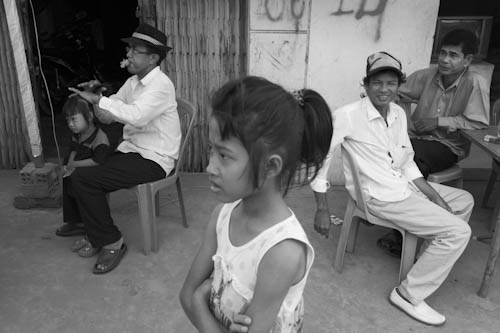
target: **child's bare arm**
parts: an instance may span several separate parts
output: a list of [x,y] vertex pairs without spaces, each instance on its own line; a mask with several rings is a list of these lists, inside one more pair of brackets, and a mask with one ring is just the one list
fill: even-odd
[[224,333],[228,332],[216,318],[212,314],[209,308],[209,302],[211,287],[212,279],[208,278],[196,289],[191,299],[192,308],[192,312],[196,314],[196,317],[200,319],[195,322],[199,323],[194,325],[202,332],[217,332]]
[[[229,331],[219,322],[214,318],[208,306],[209,302],[212,280],[211,278],[206,280],[196,289],[192,298],[193,311],[200,314],[200,318],[213,318],[213,320],[209,320],[209,325],[216,331],[222,333],[244,333],[248,332],[248,328],[251,322],[251,318],[243,314],[237,314],[233,317],[233,321],[230,326]],[[204,326],[204,331],[210,329]]]
[[279,243],[269,250],[262,259],[259,265],[254,296],[245,313],[252,319],[252,323],[249,328],[249,332],[269,332],[273,326],[282,303],[290,287],[301,280],[306,271],[306,249],[304,244],[294,240],[288,239]]
[[68,159],[67,163],[68,165],[73,162],[76,155],[76,151],[71,151],[69,156]]
[[70,163],[73,163],[74,159],[74,158],[76,155],[76,151],[71,151],[69,155],[68,159],[65,163],[67,164],[63,166],[63,177],[68,177],[74,171],[74,167],[72,167],[71,168]]
[[208,305],[208,300],[204,303],[198,289],[203,285],[210,276],[213,270],[213,264],[212,257],[215,253],[217,248],[216,231],[216,224],[221,206],[218,206],[213,212],[209,222],[206,228],[203,240],[199,250],[192,264],[180,293],[180,298],[181,304],[186,314],[195,327],[202,332],[221,332],[221,327],[219,323],[209,310]]

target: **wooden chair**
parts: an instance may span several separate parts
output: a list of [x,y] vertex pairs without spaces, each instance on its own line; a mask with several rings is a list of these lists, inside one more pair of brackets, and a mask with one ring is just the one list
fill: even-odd
[[447,183],[452,181],[455,182],[455,187],[462,189],[463,187],[463,170],[457,165],[453,166],[440,172],[433,173],[428,176],[427,180],[436,183]]
[[344,255],[346,251],[353,252],[357,236],[359,225],[359,219],[363,219],[372,224],[378,225],[398,230],[402,235],[402,250],[399,277],[400,282],[405,278],[415,261],[417,242],[417,237],[391,222],[372,215],[367,209],[364,195],[361,189],[360,177],[356,159],[342,146],[342,157],[347,159],[348,164],[351,171],[354,184],[355,194],[356,198],[349,197],[338,243],[334,266],[335,270],[340,273],[342,271]]
[[172,173],[165,178],[157,181],[138,185],[129,189],[135,191],[137,197],[139,210],[140,223],[143,235],[143,250],[146,255],[152,251],[157,253],[159,246],[156,219],[160,212],[159,195],[160,190],[175,184],[179,200],[179,204],[182,216],[182,220],[184,227],[188,227],[185,211],[184,204],[179,176],[179,167],[183,165],[183,160],[186,148],[186,144],[192,134],[194,122],[196,118],[197,110],[194,106],[187,101],[177,97],[177,108],[179,115],[183,136],[181,142],[181,147],[179,153],[179,158]]

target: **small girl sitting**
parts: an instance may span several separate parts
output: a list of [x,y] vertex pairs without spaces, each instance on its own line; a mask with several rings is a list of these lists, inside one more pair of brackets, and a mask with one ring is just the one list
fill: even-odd
[[[63,215],[64,225],[56,230],[56,234],[60,236],[72,236],[85,234],[84,226],[77,216],[69,216],[69,212],[76,210],[67,208],[77,205],[71,191],[71,174],[75,168],[96,166],[104,163],[109,153],[109,141],[107,135],[99,128],[95,124],[92,106],[84,100],[78,96],[72,96],[68,98],[63,107],[63,112],[66,118],[68,126],[73,134],[69,150],[69,154],[64,163],[63,186]],[[77,251],[84,247],[81,243],[79,248],[72,250]]]
[[[207,226],[201,246],[193,262],[180,294],[180,300],[186,314],[199,331],[206,332],[236,331],[243,332],[299,332],[302,326],[303,312],[303,292],[308,274],[314,260],[314,252],[300,223],[282,198],[293,182],[303,183],[315,177],[328,151],[332,134],[332,120],[330,111],[324,99],[315,91],[306,89],[300,91],[294,96],[278,85],[258,77],[247,77],[226,84],[215,93],[212,103],[213,112],[209,124],[210,160],[207,168],[211,190],[222,203],[215,209]],[[296,177],[300,168],[307,171],[307,177]]]

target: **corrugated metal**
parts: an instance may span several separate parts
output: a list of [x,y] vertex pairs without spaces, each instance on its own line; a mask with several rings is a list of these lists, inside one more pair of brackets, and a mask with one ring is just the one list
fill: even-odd
[[3,1],[0,1],[0,104],[0,168],[20,168],[29,161],[30,152],[28,142],[28,137],[23,125],[23,114],[19,86],[17,78],[12,49]]
[[247,48],[247,2],[232,0],[163,0],[157,1],[139,0],[141,21],[155,25],[167,35],[169,43],[174,49],[168,54],[163,68],[172,80],[176,88],[177,96],[187,99],[200,110],[192,141],[188,147],[188,155],[185,169],[191,171],[203,171],[208,163],[208,151],[207,147],[209,106],[211,94],[226,81],[243,75],[246,70]]

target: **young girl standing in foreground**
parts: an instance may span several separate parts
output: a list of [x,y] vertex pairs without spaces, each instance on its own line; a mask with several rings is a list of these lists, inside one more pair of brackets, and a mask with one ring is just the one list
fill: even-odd
[[[294,180],[298,169],[309,170],[309,178],[314,178],[328,151],[332,132],[332,121],[330,111],[322,97],[313,90],[302,90],[294,96],[279,86],[260,77],[247,77],[226,84],[216,92],[212,102],[213,113],[209,124],[210,160],[207,169],[212,191],[222,203],[214,211],[206,229],[203,241],[182,288],[180,297],[182,305],[191,322],[202,332],[219,332],[227,330],[246,332],[297,332],[302,328],[303,305],[302,295],[308,274],[314,258],[314,252],[298,220],[282,198]],[[244,317],[252,322],[239,326]]]

